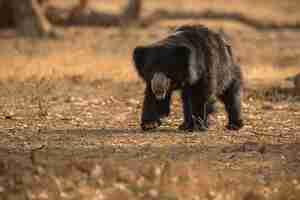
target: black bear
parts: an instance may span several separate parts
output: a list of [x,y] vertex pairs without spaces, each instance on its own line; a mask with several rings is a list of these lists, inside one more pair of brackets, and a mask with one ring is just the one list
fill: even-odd
[[231,47],[226,41],[221,34],[215,32],[202,25],[186,25],[178,28],[171,35],[159,41],[149,45],[136,47],[133,53],[133,58],[136,70],[141,78],[145,81],[146,85],[145,94],[141,119],[141,126],[143,130],[148,130],[156,128],[161,124],[160,119],[168,115],[170,111],[170,100],[173,91],[177,89],[181,90],[184,115],[184,121],[179,128],[183,130],[198,130],[202,131],[208,129],[207,117],[214,109],[212,101],[217,98],[221,100],[225,105],[229,120],[227,128],[235,131],[243,127],[243,121],[241,115],[241,95],[242,75],[240,67],[234,61]]

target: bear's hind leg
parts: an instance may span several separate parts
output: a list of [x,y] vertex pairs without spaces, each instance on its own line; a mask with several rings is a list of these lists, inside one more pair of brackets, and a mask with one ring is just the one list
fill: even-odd
[[195,91],[192,95],[191,101],[192,103],[192,111],[193,117],[194,129],[201,131],[206,131],[208,128],[208,115],[207,110],[208,100],[204,97],[206,96],[197,95]]
[[192,131],[194,127],[193,121],[192,110],[191,94],[191,89],[189,88],[183,88],[181,92],[182,92],[181,95],[182,102],[183,108],[182,106],[184,117],[184,121],[178,128],[179,130],[188,131]]

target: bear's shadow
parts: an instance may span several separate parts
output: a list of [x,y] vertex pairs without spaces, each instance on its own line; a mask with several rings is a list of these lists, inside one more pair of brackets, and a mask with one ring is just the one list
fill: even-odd
[[145,131],[144,131],[140,128],[90,128],[92,129],[87,128],[69,129],[52,129],[42,131],[42,133],[46,133],[65,134],[82,134],[93,135],[97,135],[102,136],[100,135],[120,134],[150,134],[169,133],[176,133],[187,134],[192,132],[187,132],[180,130],[176,128],[161,127],[153,130]]

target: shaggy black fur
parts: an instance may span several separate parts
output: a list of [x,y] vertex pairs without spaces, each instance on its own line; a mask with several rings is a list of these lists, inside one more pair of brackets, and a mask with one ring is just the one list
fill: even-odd
[[[144,100],[141,123],[143,130],[153,129],[160,125],[160,118],[168,115],[170,111],[170,101],[173,90],[180,89],[182,92],[182,96],[184,115],[184,123],[178,128],[186,130],[206,130],[208,126],[207,123],[207,117],[214,109],[213,104],[209,102],[213,99],[219,98],[225,105],[229,120],[227,128],[234,130],[240,129],[243,125],[243,121],[241,117],[241,105],[240,94],[242,82],[242,74],[239,66],[234,62],[231,48],[221,35],[210,30],[203,26],[182,26],[177,29],[170,36],[150,45],[135,48],[133,54],[134,63],[138,73],[142,79],[146,82],[145,96]],[[171,87],[166,98],[162,100],[157,100],[151,89],[151,81],[154,74],[159,72],[164,73],[171,81]]]

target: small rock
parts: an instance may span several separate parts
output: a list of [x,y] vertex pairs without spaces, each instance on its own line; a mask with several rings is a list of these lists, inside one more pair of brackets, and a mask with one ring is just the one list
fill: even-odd
[[267,110],[274,110],[274,106],[270,103],[265,103],[262,105],[262,109]]
[[10,120],[14,118],[14,113],[13,112],[9,112],[5,114],[4,118],[8,120]]
[[138,100],[134,99],[129,99],[129,101],[128,102],[133,105],[138,105],[140,102]]
[[152,188],[149,192],[149,195],[153,198],[158,198],[159,194],[157,190],[153,189]]
[[103,174],[103,170],[101,166],[99,165],[95,165],[95,166],[92,170],[90,176],[94,178],[98,178],[99,177]]
[[9,120],[13,119],[13,116],[9,115],[7,115],[6,114],[5,119]]
[[266,153],[266,146],[264,144],[260,144],[258,147],[258,152],[262,154]]

